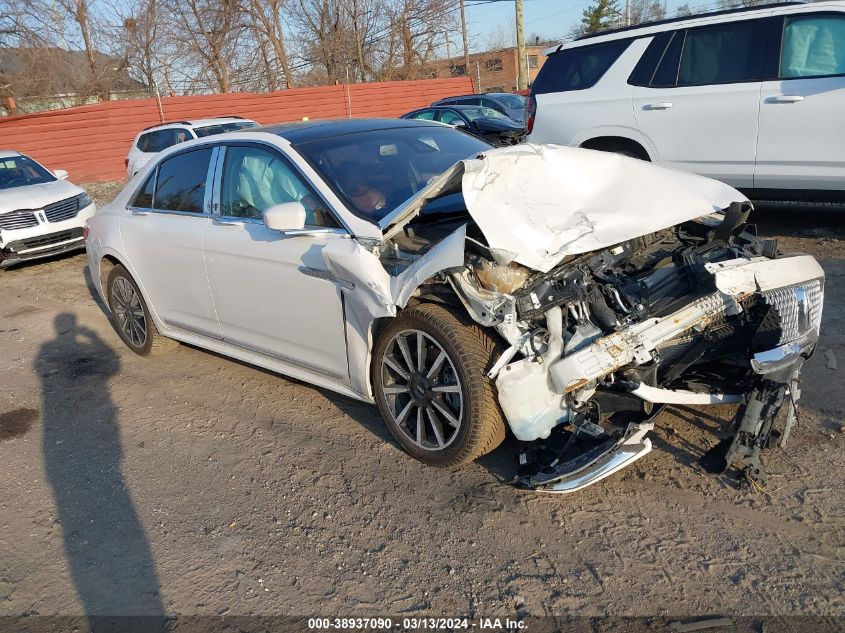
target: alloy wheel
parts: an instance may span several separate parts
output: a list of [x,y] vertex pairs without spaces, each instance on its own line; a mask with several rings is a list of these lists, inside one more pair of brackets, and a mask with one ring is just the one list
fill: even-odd
[[406,329],[395,334],[388,343],[381,360],[381,381],[383,394],[393,421],[414,444],[425,450],[442,450],[451,444],[458,435],[463,417],[463,390],[454,364],[445,350],[435,339],[420,330]]
[[118,276],[115,280],[111,290],[112,306],[117,324],[124,337],[133,347],[140,348],[144,346],[147,340],[147,323],[140,297],[130,282],[123,277]]

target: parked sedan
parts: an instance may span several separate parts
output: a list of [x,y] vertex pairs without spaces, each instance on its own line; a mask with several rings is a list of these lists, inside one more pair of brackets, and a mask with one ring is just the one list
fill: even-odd
[[81,188],[67,181],[68,174],[63,170],[50,171],[31,158],[16,151],[0,150],[0,266],[5,267],[17,262],[39,258],[84,248],[83,228],[87,219],[95,213],[95,206],[90,196]]
[[759,453],[776,436],[775,417],[784,402],[789,410],[779,436],[784,441],[794,423],[800,368],[816,344],[821,316],[824,273],[813,257],[778,253],[775,241],[761,239],[744,225],[751,205],[729,185],[613,154],[557,146],[521,145],[499,149],[437,122],[359,119],[279,125],[190,141],[164,151],[89,222],[88,253],[94,283],[109,307],[118,334],[132,351],[148,355],[172,337],[377,405],[397,442],[418,460],[441,467],[463,464],[495,449],[509,429],[526,446],[519,486],[568,493],[600,480],[650,452],[651,415],[664,403],[739,403],[739,414],[708,462],[718,470],[734,466],[753,480],[764,478]]
[[479,106],[431,106],[402,115],[402,119],[417,119],[438,121],[468,132],[494,145],[501,146],[510,145],[520,142],[524,137],[526,132],[523,124],[512,119],[493,109]]
[[464,105],[481,106],[494,109],[514,120],[521,123],[525,122],[525,115],[526,99],[522,95],[510,93],[485,93],[481,94],[464,95],[449,97],[433,102],[431,106],[448,105]]

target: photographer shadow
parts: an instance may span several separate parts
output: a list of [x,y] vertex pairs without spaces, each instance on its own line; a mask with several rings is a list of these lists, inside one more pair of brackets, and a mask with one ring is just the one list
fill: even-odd
[[163,621],[164,613],[154,561],[144,529],[135,509],[122,472],[122,452],[116,405],[112,402],[108,380],[119,371],[120,363],[115,352],[93,331],[77,323],[75,315],[63,312],[54,319],[55,337],[42,346],[34,367],[42,382],[43,406],[43,447],[46,476],[54,495],[70,574],[92,629],[111,629],[106,620],[118,618],[120,631],[153,630],[155,620]]

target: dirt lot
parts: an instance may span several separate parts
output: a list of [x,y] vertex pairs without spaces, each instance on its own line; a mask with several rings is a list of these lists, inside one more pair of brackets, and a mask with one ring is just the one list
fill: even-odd
[[655,615],[684,617],[704,614],[845,616],[845,394],[842,377],[845,370],[845,253],[842,217],[795,213],[757,214],[763,232],[780,236],[782,249],[809,251],[821,260],[828,274],[822,344],[806,368],[800,425],[786,448],[765,453],[769,484],[757,493],[703,472],[696,460],[713,444],[730,407],[701,410],[678,406],[663,413],[652,436],[656,450],[631,468],[571,497],[522,492],[503,483],[515,470],[516,442],[511,441],[481,462],[456,471],[429,469],[405,456],[387,434],[376,409],[185,345],[155,361],[134,356],[121,343],[86,285],[84,255],[65,257],[0,272],[0,465],[0,614],[257,614],[486,616],[564,614],[572,616]]

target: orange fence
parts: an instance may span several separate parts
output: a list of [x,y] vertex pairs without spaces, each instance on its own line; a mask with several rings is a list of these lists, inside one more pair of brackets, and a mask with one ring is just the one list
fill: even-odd
[[[0,118],[0,149],[12,149],[28,154],[49,168],[67,170],[72,180],[83,182],[118,180],[126,177],[124,161],[136,134],[144,128],[161,122],[155,98],[107,102],[41,113]],[[355,117],[394,117],[447,96],[473,92],[470,77],[444,79],[343,85],[294,89],[263,94],[239,93],[161,98],[165,121],[173,121],[235,114],[266,124],[304,119]]]

